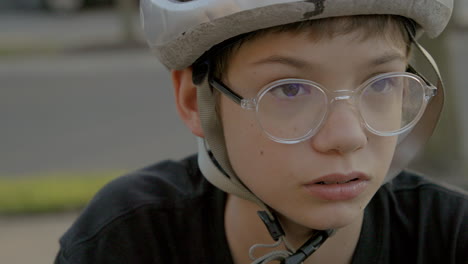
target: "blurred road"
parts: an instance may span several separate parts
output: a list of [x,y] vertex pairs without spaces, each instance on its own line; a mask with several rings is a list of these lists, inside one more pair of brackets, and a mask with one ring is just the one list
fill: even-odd
[[124,51],[105,51],[62,55],[62,56],[7,59],[0,61],[0,79],[2,96],[0,98],[0,118],[2,125],[0,132],[0,175],[16,175],[55,171],[83,171],[113,169],[133,169],[167,158],[179,158],[195,151],[195,142],[177,117],[173,99],[173,94],[168,73],[146,49],[129,49]]
[[[115,13],[108,10],[91,10],[68,16],[51,15],[45,12],[5,13],[0,16],[0,49],[11,50],[18,46],[27,50],[34,49],[36,45],[53,52],[40,56],[0,56],[0,81],[1,85],[0,118],[2,125],[0,132],[0,177],[74,170],[82,171],[114,169],[134,169],[165,158],[179,158],[195,151],[195,145],[190,135],[176,116],[169,76],[166,71],[146,49],[120,49],[111,43],[119,43],[120,35],[118,19]],[[139,30],[138,17],[135,17],[135,28]]]
[[[0,56],[0,176],[18,176],[42,172],[78,170],[135,169],[166,158],[179,158],[195,151],[195,141],[176,116],[168,73],[145,49],[83,49],[79,52],[53,52],[51,56]],[[97,46],[118,41],[120,37],[115,15],[106,11],[91,11],[69,17],[45,15],[41,13],[23,14],[13,13],[0,15],[0,47],[33,46],[51,47],[57,51],[69,51],[81,46]],[[33,263],[38,264],[51,263],[58,248],[57,239],[72,222],[78,213],[73,212],[65,214],[15,217],[0,217],[0,263],[13,264]],[[464,114],[468,112],[467,98],[468,36],[466,32],[451,35],[450,44],[453,50],[453,74],[459,93],[456,98],[463,104],[460,109]],[[466,180],[461,174],[460,178],[448,180],[456,184]],[[467,116],[461,116],[464,125],[468,126]]]

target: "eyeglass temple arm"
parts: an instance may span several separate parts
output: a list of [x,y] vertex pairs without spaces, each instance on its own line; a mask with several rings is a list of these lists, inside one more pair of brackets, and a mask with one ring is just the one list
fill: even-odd
[[221,81],[216,78],[212,78],[209,82],[213,87],[230,98],[231,99],[238,104],[241,105],[241,103],[244,98],[239,95],[233,91],[228,87],[221,82],[223,81]]
[[420,77],[426,84],[426,85],[430,86],[434,86],[425,76],[416,70],[413,66],[409,64],[406,71],[410,73],[414,74]]
[[237,104],[241,105],[241,103],[244,98],[239,95],[233,91],[228,87],[220,80],[212,76],[212,72],[210,70],[211,66],[211,62],[208,60],[202,60],[196,61],[193,65],[193,76],[192,78],[195,85],[200,85],[203,81],[205,77],[208,77],[208,81],[210,85],[233,100]]

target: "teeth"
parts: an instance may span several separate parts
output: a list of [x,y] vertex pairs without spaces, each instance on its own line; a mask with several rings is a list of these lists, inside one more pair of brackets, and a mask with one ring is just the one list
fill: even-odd
[[347,181],[337,182],[332,182],[322,181],[316,183],[322,185],[336,184],[340,184],[349,183],[349,182],[358,180],[358,178],[355,178]]
[[323,184],[341,184],[346,183],[349,181],[345,181],[341,182],[323,182]]

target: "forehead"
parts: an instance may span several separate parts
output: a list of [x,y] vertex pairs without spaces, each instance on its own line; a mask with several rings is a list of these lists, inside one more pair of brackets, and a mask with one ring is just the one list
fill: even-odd
[[[378,66],[398,66],[400,71],[405,67],[406,63],[405,49],[386,40],[384,36],[379,35],[363,38],[360,32],[355,31],[347,34],[324,38],[319,40],[311,39],[307,33],[278,32],[266,34],[246,42],[236,50],[230,58],[225,77],[234,76],[230,73],[244,73],[253,78],[257,76],[266,76],[295,75],[304,76],[310,74],[319,74],[324,76],[331,74],[348,74],[355,71],[360,72],[365,72],[373,70]],[[381,71],[395,71],[396,69],[387,67]]]

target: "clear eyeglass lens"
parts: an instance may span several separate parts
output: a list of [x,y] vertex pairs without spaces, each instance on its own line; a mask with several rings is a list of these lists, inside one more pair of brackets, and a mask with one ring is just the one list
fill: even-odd
[[421,82],[412,76],[400,75],[381,78],[372,82],[364,88],[361,95],[359,109],[364,120],[370,128],[381,133],[394,133],[408,127],[418,116],[424,104],[424,88]]
[[[319,87],[311,83],[296,81],[292,82],[279,83],[267,89],[260,94],[257,105],[257,117],[260,124],[266,133],[275,138],[285,140],[298,140],[316,131],[326,116],[328,101],[326,93]],[[359,99],[359,108],[364,121],[370,128],[380,133],[394,133],[401,130],[411,124],[419,115],[424,103],[424,88],[420,81],[412,76],[396,75],[377,79],[370,83],[363,89]]]
[[323,90],[313,84],[307,83],[296,82],[292,83],[281,83],[269,88],[261,95],[257,105],[257,113],[260,124],[265,132],[276,138],[283,139],[289,139],[291,140],[300,138],[308,134],[320,125],[327,111],[327,97]]

